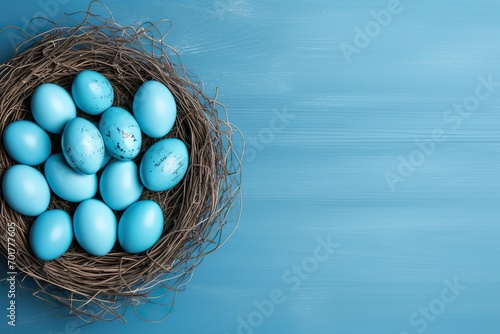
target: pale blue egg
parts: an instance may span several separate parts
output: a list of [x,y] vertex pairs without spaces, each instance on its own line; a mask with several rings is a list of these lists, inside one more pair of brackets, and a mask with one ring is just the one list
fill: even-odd
[[165,136],[172,128],[175,122],[177,112],[175,99],[169,89],[163,84],[157,81],[152,80],[144,83],[138,88],[133,100],[133,113],[142,131],[148,136],[154,138],[159,138]]
[[52,149],[52,145],[48,134],[38,125],[32,122],[24,120],[20,120],[9,124],[5,129],[3,135],[3,144],[9,156],[19,163],[32,166],[43,163],[50,155]]
[[103,138],[106,151],[113,157],[120,160],[132,160],[138,155],[141,149],[142,141],[142,137],[141,130],[137,122],[130,112],[120,107],[111,107],[105,111],[101,117],[99,125],[99,129]]
[[189,156],[187,147],[181,140],[174,138],[168,138],[157,142],[148,149],[141,160],[140,169],[140,175],[143,185],[148,189],[154,191],[165,191],[177,185],[182,179],[186,173],[189,162]]
[[79,109],[88,114],[93,115],[98,115],[102,113],[107,109],[112,106],[114,98],[114,91],[112,85],[106,77],[97,72],[89,70],[85,70],[78,73],[74,79],[72,85],[72,94],[75,102]]
[[38,124],[47,131],[58,134],[62,132],[67,122],[76,116],[76,107],[70,94],[63,88],[57,85],[49,83],[45,83],[37,87],[34,92],[31,101],[31,108],[33,116]]
[[126,161],[114,160],[105,168],[100,178],[99,185],[100,193],[105,203],[113,210],[124,210],[139,199],[143,190],[143,186],[140,180],[138,166],[132,161]]
[[63,132],[61,140],[61,145],[64,156],[67,162],[72,168],[81,173],[89,175],[94,174],[100,169],[103,164],[105,151],[103,140],[101,135],[96,126],[89,121],[85,119],[77,117],[68,122]]
[[95,199],[88,199],[79,204],[74,214],[73,221],[74,234],[76,239],[82,248],[89,253],[96,256],[103,256],[110,252],[116,242],[117,236],[117,225],[116,218],[113,212],[107,205],[100,201]]
[[47,210],[50,200],[50,189],[44,176],[35,168],[25,165],[14,165],[7,169],[3,177],[2,184],[2,193],[8,205],[17,212],[27,216],[37,216]]
[[[99,170],[100,170],[104,169],[111,160],[112,158],[112,156],[105,150],[104,154],[104,158],[103,161]],[[99,122],[92,122],[96,127],[97,128],[99,129]],[[104,143],[104,139],[103,137],[103,141]]]
[[57,153],[48,158],[45,163],[44,170],[45,176],[50,187],[54,193],[62,199],[71,202],[79,202],[94,197],[97,191],[98,186],[98,182],[96,174],[87,175],[77,172],[68,165],[62,153]]
[[56,259],[65,253],[69,248],[73,239],[73,230],[71,217],[66,211],[55,209],[57,210],[50,210],[43,213],[36,219],[31,227],[29,237],[30,246],[35,256],[41,260],[48,261]]
[[118,226],[118,239],[121,246],[126,252],[133,254],[143,252],[151,248],[160,238],[163,230],[164,218],[161,208],[156,202],[149,200],[143,200],[133,204],[123,213]]

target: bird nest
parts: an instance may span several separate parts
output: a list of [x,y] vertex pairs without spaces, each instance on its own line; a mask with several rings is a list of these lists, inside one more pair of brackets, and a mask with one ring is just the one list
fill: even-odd
[[[112,83],[115,93],[114,104],[131,111],[133,96],[140,85],[149,80],[156,80],[167,86],[174,96],[177,106],[177,117],[174,127],[167,136],[178,138],[185,142],[189,150],[190,165],[184,178],[175,188],[162,192],[144,191],[140,200],[153,200],[160,204],[164,215],[164,229],[159,241],[145,253],[127,254],[117,243],[109,254],[99,257],[88,254],[74,241],[67,252],[58,259],[45,262],[34,257],[29,245],[29,230],[35,218],[24,216],[12,210],[6,203],[3,194],[0,199],[0,251],[14,266],[18,283],[23,287],[24,278],[31,277],[36,284],[34,294],[40,298],[87,321],[123,319],[126,307],[150,302],[165,294],[174,295],[186,285],[196,267],[205,255],[221,246],[236,228],[240,213],[240,194],[242,139],[239,152],[233,145],[233,137],[241,134],[229,121],[224,106],[215,99],[204,94],[202,84],[193,80],[187,73],[177,53],[163,41],[165,36],[158,24],[146,23],[135,26],[119,26],[111,16],[106,19],[91,13],[91,7],[77,24],[53,24],[48,31],[27,38],[19,46],[13,58],[0,66],[0,133],[12,122],[23,119],[33,120],[30,105],[31,96],[37,86],[43,83],[54,83],[69,90],[73,79],[80,70],[94,70],[104,75]],[[78,205],[63,200],[52,194],[49,209],[62,209],[72,214]],[[0,176],[15,163],[0,144]],[[136,159],[140,160],[148,147],[162,138],[154,139],[144,135],[141,152]],[[60,152],[60,135],[52,135],[53,152]],[[78,116],[94,121],[91,116],[78,112]],[[2,29],[4,33],[15,26]]]

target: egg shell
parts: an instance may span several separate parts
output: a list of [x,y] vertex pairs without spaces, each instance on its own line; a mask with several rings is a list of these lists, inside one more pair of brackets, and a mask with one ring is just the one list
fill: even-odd
[[99,170],[101,170],[105,168],[112,159],[112,157],[105,149],[104,157],[103,161]]
[[50,83],[44,83],[37,87],[32,95],[31,104],[31,109],[33,116],[38,124],[48,132],[59,134],[63,131],[64,127],[68,121],[76,116],[76,106],[70,94],[63,87]]
[[94,197],[97,191],[98,186],[98,182],[96,174],[87,175],[77,172],[68,165],[62,153],[57,153],[48,158],[44,167],[45,176],[50,187],[55,194],[62,199],[71,202],[79,202]]
[[126,161],[114,160],[104,169],[99,182],[100,193],[105,203],[113,210],[124,210],[139,199],[144,189],[139,177],[139,170],[136,164],[132,161]]
[[[105,149],[103,162],[102,162],[101,166],[99,170],[101,170],[105,168],[110,161],[111,161],[112,157]],[[97,128],[99,129],[99,122],[92,122],[96,127]],[[104,143],[104,139],[103,137],[103,141]]]
[[174,138],[168,138],[159,141],[152,145],[146,152],[141,160],[140,169],[140,175],[143,185],[148,189],[154,191],[164,191],[172,188],[180,182],[186,173],[189,162],[188,150],[185,144],[181,140]]
[[118,239],[121,246],[126,252],[134,254],[145,251],[152,247],[159,239],[163,231],[164,217],[161,208],[156,202],[149,200],[143,200],[133,204],[123,213],[118,226]]
[[117,225],[116,218],[113,212],[107,205],[100,201],[95,199],[88,199],[79,204],[74,214],[73,221],[73,226],[75,238],[83,249],[94,256],[103,256],[110,252],[116,242],[117,236]]
[[27,216],[37,216],[47,210],[50,200],[50,190],[46,180],[42,174],[35,168],[25,165],[15,165],[8,168],[3,177],[2,184],[2,193],[8,205],[17,212]]
[[94,174],[100,169],[103,164],[105,151],[103,140],[101,135],[96,126],[89,121],[85,119],[77,117],[68,122],[62,134],[61,143],[62,151],[67,162],[72,168],[81,173],[89,175]]
[[85,70],[78,73],[74,78],[71,89],[74,100],[79,109],[88,114],[93,115],[98,115],[102,113],[107,109],[112,106],[114,98],[114,91],[112,85],[106,77],[95,71],[89,70]]
[[99,129],[103,138],[106,151],[113,157],[120,160],[132,160],[138,155],[141,149],[142,141],[142,135],[141,130],[136,120],[131,113],[124,109],[119,107],[111,107],[105,111],[101,117],[99,125]]
[[152,80],[144,82],[138,89],[133,100],[133,113],[142,131],[148,136],[154,138],[159,138],[165,136],[172,128],[175,122],[177,112],[175,99],[169,89],[163,84],[157,81]]
[[56,209],[47,211],[38,216],[30,228],[29,241],[31,249],[35,256],[41,260],[48,261],[56,259],[65,253],[70,246],[73,239],[73,230],[71,216],[65,211]]
[[3,135],[3,143],[6,150],[10,157],[20,164],[30,165],[33,166],[43,163],[50,155],[52,148],[51,140],[46,132],[38,125],[30,121],[20,120],[9,124],[5,129]]

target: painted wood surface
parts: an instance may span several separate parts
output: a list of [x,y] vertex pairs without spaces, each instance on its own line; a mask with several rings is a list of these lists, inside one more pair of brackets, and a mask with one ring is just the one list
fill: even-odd
[[[246,138],[243,184],[243,215],[238,230],[226,246],[206,258],[179,299],[170,318],[158,324],[146,324],[128,312],[128,324],[103,323],[76,329],[69,318],[54,318],[40,301],[26,293],[19,298],[16,330],[9,329],[2,314],[1,333],[94,333],[125,332],[178,333],[410,334],[417,333],[439,334],[500,333],[500,36],[500,2],[491,0],[470,1],[382,0],[253,1],[245,0],[177,1],[105,1],[117,21],[124,25],[169,18],[175,26],[166,41],[179,51],[186,66],[203,81],[209,94],[219,87],[219,99],[226,105],[232,121],[240,127]],[[86,9],[87,3],[61,0],[3,3],[1,24],[23,24],[33,16],[45,15],[58,21],[65,12]],[[8,39],[0,37],[3,61],[12,53]],[[0,300],[6,300],[7,286],[1,286]],[[145,309],[145,315],[156,315]]]

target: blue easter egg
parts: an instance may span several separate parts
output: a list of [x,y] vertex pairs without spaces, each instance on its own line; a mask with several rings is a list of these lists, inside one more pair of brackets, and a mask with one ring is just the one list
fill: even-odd
[[48,132],[59,134],[63,131],[64,127],[68,121],[76,116],[76,106],[69,92],[57,85],[50,83],[44,83],[36,88],[31,99],[31,109],[33,116],[38,124]]
[[73,221],[74,235],[81,247],[94,256],[103,256],[110,252],[116,242],[117,236],[117,225],[116,218],[113,212],[107,205],[100,201],[95,199],[89,199],[80,203],[74,213]]
[[177,112],[175,99],[169,89],[163,84],[157,81],[152,80],[144,83],[138,88],[133,100],[133,113],[142,131],[148,136],[154,138],[159,138],[165,136],[172,128],[175,122]]
[[180,182],[186,173],[189,162],[189,156],[187,147],[181,140],[174,138],[168,138],[159,141],[152,145],[145,153],[140,165],[140,175],[143,185],[148,189],[154,191],[164,191],[172,188]]
[[102,136],[96,126],[89,121],[85,119],[77,117],[68,122],[63,132],[61,140],[62,151],[67,162],[72,168],[81,173],[89,175],[94,174],[100,169],[103,164],[105,152]]
[[163,231],[164,217],[161,208],[156,202],[149,200],[143,200],[133,204],[123,213],[118,226],[118,239],[121,246],[126,252],[134,254],[146,251],[154,245],[159,239]]
[[102,113],[112,105],[114,98],[114,93],[112,85],[106,77],[97,72],[89,70],[83,70],[77,74],[73,81],[71,89],[74,100],[79,109],[88,114],[93,115],[98,115]]
[[105,203],[113,210],[123,210],[139,199],[143,190],[143,186],[140,180],[138,166],[132,161],[126,161],[114,160],[104,169],[99,182],[100,193]]
[[113,157],[120,160],[132,160],[138,155],[141,149],[142,141],[142,137],[141,130],[137,122],[131,113],[120,107],[111,107],[105,111],[101,117],[99,125],[99,129],[103,138],[106,151]]
[[2,193],[8,205],[17,212],[27,216],[37,216],[47,210],[50,200],[50,189],[44,176],[35,168],[25,165],[15,165],[8,168],[3,177],[2,184]]

